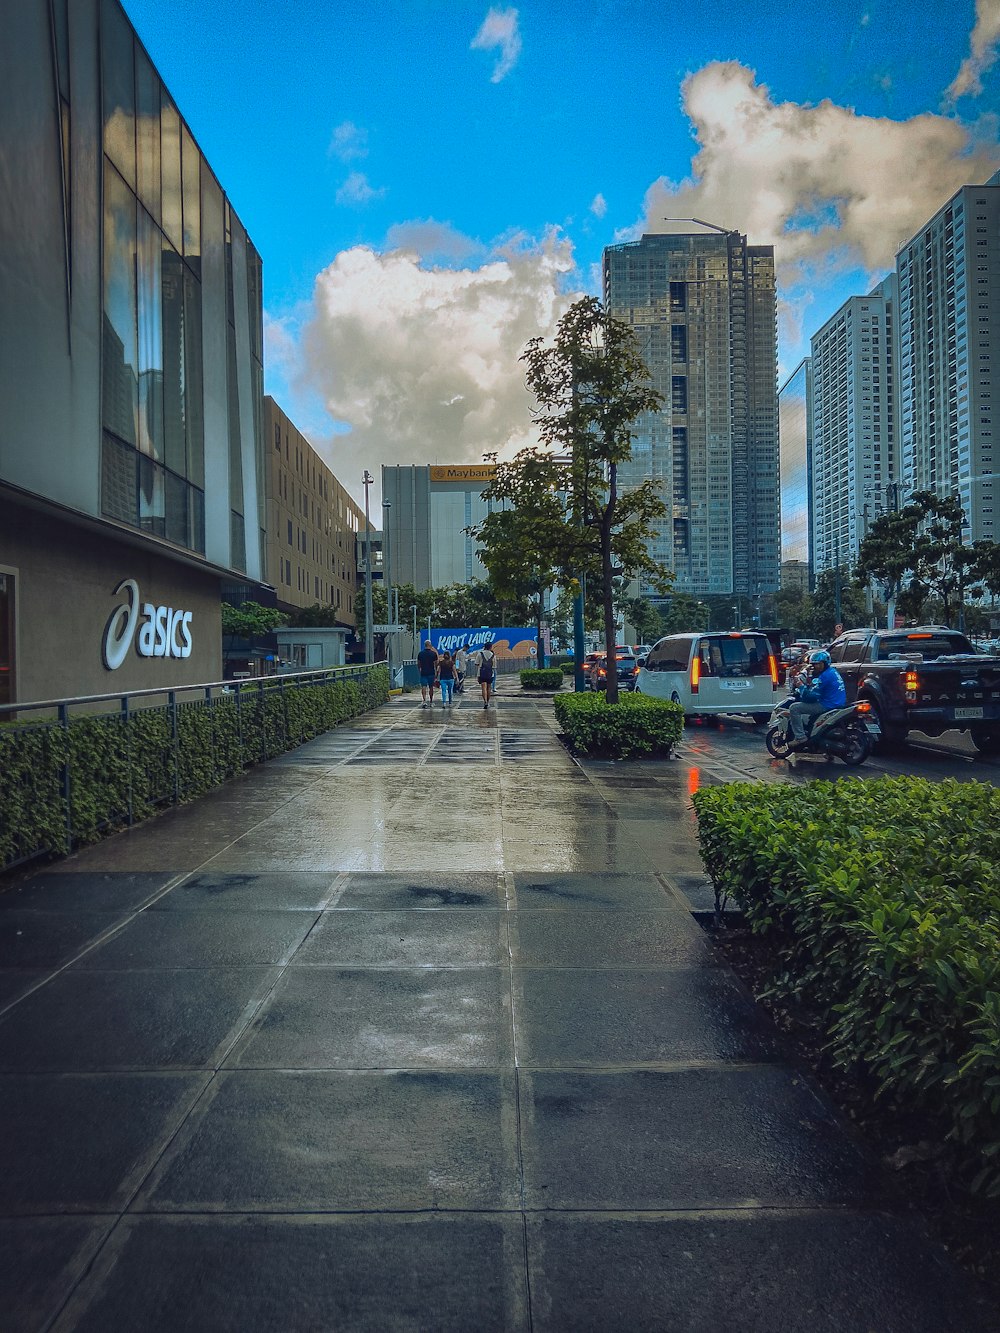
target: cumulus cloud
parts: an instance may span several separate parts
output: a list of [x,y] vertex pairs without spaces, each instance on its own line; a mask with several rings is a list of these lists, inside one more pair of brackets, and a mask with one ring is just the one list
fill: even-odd
[[594,214],[597,218],[602,218],[606,215],[607,209],[607,204],[603,194],[599,192],[592,201],[589,207],[590,212]]
[[511,246],[478,268],[426,267],[416,250],[398,249],[383,254],[362,246],[343,251],[316,279],[311,317],[300,336],[298,390],[318,392],[328,414],[351,430],[321,446],[335,472],[348,486],[355,474],[383,463],[480,462],[485,452],[499,451],[508,456],[532,438],[531,405],[519,356],[530,337],[549,334],[573,297],[560,291],[573,262],[569,243],[553,233],[532,246]]
[[384,197],[386,189],[373,187],[364,173],[354,171],[350,174],[337,191],[335,198],[338,205],[354,207],[363,207],[373,201]]
[[518,10],[513,8],[502,10],[491,8],[470,45],[470,49],[492,50],[499,47],[499,57],[490,81],[497,84],[512,70],[520,54],[522,45],[518,25]]
[[805,265],[835,262],[859,264],[872,271],[892,267],[897,246],[911,236],[944,200],[961,185],[985,179],[995,169],[997,154],[974,146],[966,129],[953,119],[931,113],[903,121],[865,116],[826,100],[815,106],[774,102],[767,87],[757,82],[753,71],[736,62],[713,62],[685,79],[682,88],[683,103],[699,144],[689,178],[679,183],[661,177],[647,190],[643,231],[664,231],[666,218],[695,218],[745,232],[752,243],[776,245],[776,259],[788,278]]
[[346,162],[368,156],[368,131],[348,120],[335,127],[328,152]]
[[404,250],[417,254],[422,261],[446,264],[464,261],[485,252],[482,244],[454,228],[451,224],[439,222],[432,218],[409,221],[391,226],[386,234],[386,248],[390,250]]
[[954,81],[948,90],[948,95],[953,101],[964,95],[976,96],[982,92],[981,76],[996,62],[997,48],[1000,43],[1000,0],[976,0],[976,21],[970,37],[970,54],[963,62]]

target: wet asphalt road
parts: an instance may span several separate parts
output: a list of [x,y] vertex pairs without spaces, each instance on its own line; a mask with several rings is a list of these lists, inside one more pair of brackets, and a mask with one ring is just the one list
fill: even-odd
[[[799,782],[827,765],[773,765],[752,725],[689,729],[676,759],[642,763],[575,763],[558,741],[550,703],[519,697],[504,680],[497,709],[423,710],[409,697],[341,727],[202,798],[37,873],[0,881],[0,1327],[4,1333],[392,1330],[548,1330],[949,1333],[997,1329],[997,1313],[896,1202],[892,1180],[784,1050],[780,1035],[708,942],[691,911],[712,903],[698,857],[689,795],[701,785],[740,777]],[[972,761],[921,755],[920,763],[972,772]]]

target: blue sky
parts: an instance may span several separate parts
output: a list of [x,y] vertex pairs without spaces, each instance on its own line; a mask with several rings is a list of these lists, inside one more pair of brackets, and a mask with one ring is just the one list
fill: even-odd
[[531,438],[517,355],[527,336],[550,329],[571,293],[593,289],[603,245],[642,233],[659,216],[698,216],[747,231],[751,242],[775,243],[780,276],[782,373],[792,369],[812,332],[844,298],[888,270],[896,247],[965,179],[981,179],[997,165],[999,68],[990,68],[1000,30],[1000,0],[916,0],[912,3],[703,3],[683,7],[652,0],[553,0],[509,6],[450,0],[376,0],[363,4],[243,0],[123,0],[129,15],[263,256],[268,327],[267,386],[355,489],[353,471],[385,461],[460,461]]

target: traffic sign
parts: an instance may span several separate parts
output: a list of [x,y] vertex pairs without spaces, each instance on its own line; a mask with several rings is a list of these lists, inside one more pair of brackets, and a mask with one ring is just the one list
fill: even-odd
[[406,627],[398,624],[373,624],[372,629],[374,633],[384,634],[391,633],[401,633],[405,631]]

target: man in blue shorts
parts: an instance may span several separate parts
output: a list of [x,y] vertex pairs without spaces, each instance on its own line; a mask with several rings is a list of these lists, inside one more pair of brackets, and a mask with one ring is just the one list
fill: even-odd
[[421,685],[422,707],[426,707],[433,702],[438,656],[432,645],[431,640],[426,640],[423,649],[417,654],[417,662]]

